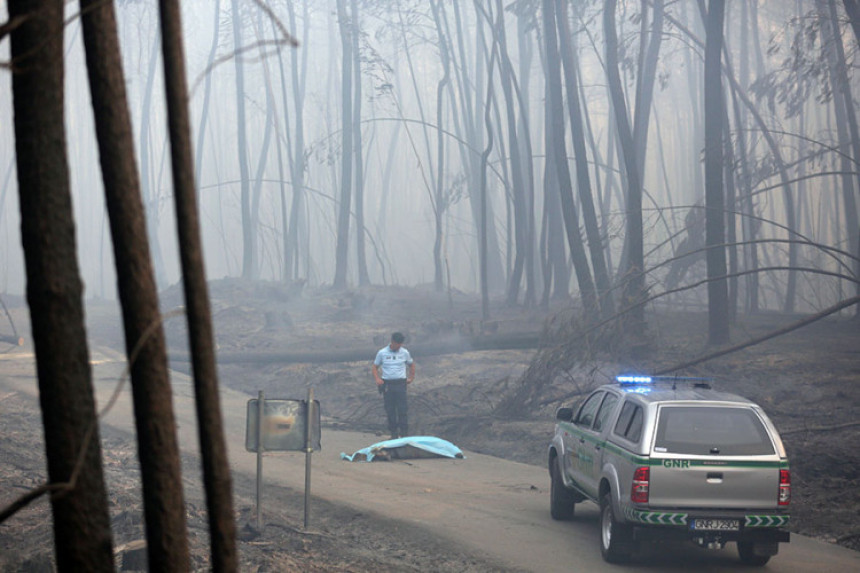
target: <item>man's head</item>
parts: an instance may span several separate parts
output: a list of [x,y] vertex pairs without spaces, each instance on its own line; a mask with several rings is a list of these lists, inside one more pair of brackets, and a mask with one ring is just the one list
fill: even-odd
[[402,345],[406,337],[400,332],[394,332],[391,336],[391,343],[390,345],[393,350],[398,350]]

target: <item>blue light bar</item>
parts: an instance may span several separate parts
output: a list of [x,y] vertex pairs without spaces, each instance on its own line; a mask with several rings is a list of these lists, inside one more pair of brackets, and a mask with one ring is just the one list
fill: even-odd
[[648,376],[638,376],[624,375],[616,376],[616,381],[621,384],[649,384],[653,382],[652,377]]

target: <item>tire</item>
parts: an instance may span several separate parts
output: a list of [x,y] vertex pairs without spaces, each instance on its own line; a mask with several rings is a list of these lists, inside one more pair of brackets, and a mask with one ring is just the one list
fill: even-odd
[[740,559],[744,564],[752,566],[764,566],[770,559],[771,555],[756,555],[755,550],[755,544],[750,541],[738,541],[737,544],[738,548],[738,552]]
[[564,485],[558,466],[558,460],[556,459],[551,464],[551,489],[550,494],[551,500],[551,517],[556,520],[567,521],[573,518],[575,510],[575,503],[573,495],[567,489]]
[[611,492],[607,492],[600,498],[600,531],[601,553],[604,560],[609,563],[624,563],[629,561],[633,548],[632,531],[630,526],[617,522],[611,502]]

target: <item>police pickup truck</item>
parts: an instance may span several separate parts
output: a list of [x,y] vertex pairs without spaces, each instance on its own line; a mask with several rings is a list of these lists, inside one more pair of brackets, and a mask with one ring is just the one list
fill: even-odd
[[790,471],[785,449],[775,427],[758,405],[739,396],[716,391],[701,380],[665,377],[619,376],[616,383],[598,387],[577,408],[559,407],[554,436],[548,450],[548,467],[551,479],[551,516],[559,521],[573,518],[575,504],[589,499],[600,506],[601,554],[607,562],[625,562],[642,542],[662,540],[689,540],[707,548],[723,548],[727,542],[736,542],[741,562],[761,566],[778,552],[778,543],[789,541]]

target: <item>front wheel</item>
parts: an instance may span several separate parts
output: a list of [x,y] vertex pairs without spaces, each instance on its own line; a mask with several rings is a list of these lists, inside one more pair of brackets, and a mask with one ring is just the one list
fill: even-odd
[[601,553],[604,560],[610,563],[623,563],[629,560],[633,549],[632,532],[629,525],[619,523],[616,519],[612,505],[610,493],[605,493],[600,500],[601,516],[600,520],[601,536]]
[[551,489],[550,493],[551,499],[551,517],[556,520],[572,520],[575,510],[575,503],[573,497],[564,485],[558,466],[558,460],[556,459],[551,464]]
[[756,550],[755,543],[748,541],[737,541],[738,551],[740,559],[744,564],[752,566],[764,566],[770,559],[771,555],[756,554]]

